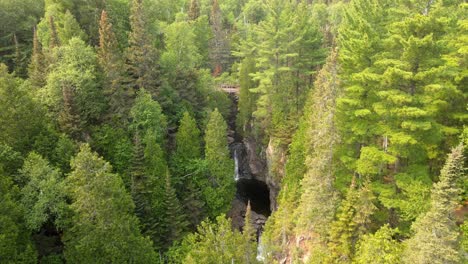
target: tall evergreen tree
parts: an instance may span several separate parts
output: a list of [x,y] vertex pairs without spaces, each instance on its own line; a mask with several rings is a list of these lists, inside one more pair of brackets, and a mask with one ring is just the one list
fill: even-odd
[[108,112],[108,119],[110,118],[115,119],[116,123],[125,123],[128,116],[132,94],[125,82],[125,72],[124,63],[122,59],[122,55],[119,49],[117,39],[114,33],[112,25],[109,20],[108,14],[104,9],[101,14],[99,33],[100,38],[99,40],[98,59],[104,73],[103,93],[107,97],[109,107]]
[[46,77],[46,64],[45,59],[40,42],[39,42],[36,28],[34,28],[33,35],[33,47],[31,59],[28,70],[29,79],[33,87],[37,88],[41,88],[45,85]]
[[59,46],[60,45],[60,41],[59,39],[57,30],[55,22],[53,16],[49,16],[48,19],[48,24],[50,32],[49,49],[52,49]]
[[340,86],[337,74],[338,73],[337,56],[335,50],[329,57],[327,62],[318,75],[314,87],[315,88],[312,94],[312,102],[311,109],[307,112],[311,115],[308,117],[309,127],[306,133],[306,155],[305,159],[307,166],[307,171],[301,183],[303,192],[300,201],[298,212],[299,221],[305,221],[298,224],[298,228],[315,232],[323,236],[326,235],[327,226],[331,221],[334,214],[334,210],[336,206],[335,191],[333,186],[334,180],[332,165],[335,148],[339,140],[337,134],[335,121],[336,101],[340,92]]
[[234,178],[233,172],[234,164],[230,157],[227,139],[227,125],[222,116],[217,109],[210,113],[210,114],[205,133],[205,157],[209,174],[209,185],[203,190],[207,204],[210,209],[210,215],[214,217],[227,211],[235,193]]
[[81,146],[80,151],[72,161],[72,172],[67,179],[67,186],[71,200],[70,208],[73,213],[69,228],[65,230],[64,238],[65,244],[65,257],[67,262],[76,263],[120,263],[124,262],[143,263],[153,263],[157,261],[157,257],[153,250],[149,239],[142,236],[138,227],[138,220],[133,213],[134,205],[129,194],[126,193],[122,179],[117,175],[112,173],[111,165],[91,151],[90,146],[86,144]]
[[[157,248],[163,247],[164,243],[165,242],[161,241],[164,236],[163,231],[165,227],[161,226],[164,220],[159,215],[162,210],[160,203],[162,193],[161,188],[161,183],[162,179],[161,174],[165,173],[166,169],[155,174],[154,171],[150,171],[147,165],[147,160],[151,158],[155,159],[158,157],[149,157],[146,155],[153,151],[144,147],[138,132],[135,134],[134,141],[133,154],[130,175],[130,180],[129,184],[130,188],[130,192],[135,205],[135,213],[140,221],[142,233],[150,237]],[[152,148],[155,140],[154,138],[149,138],[150,134],[148,134],[145,140],[151,149]]]
[[[189,169],[191,161],[198,159],[200,159],[202,155],[201,150],[201,144],[200,131],[197,126],[195,119],[187,112],[185,112],[181,120],[175,139],[175,144],[176,144],[174,152],[172,155],[172,167],[178,177],[184,177],[185,173],[189,173]],[[179,179],[174,182],[174,184],[180,184],[181,179]]]
[[144,9],[143,0],[132,0],[130,20],[131,31],[129,35],[129,47],[127,51],[127,58],[128,68],[130,76],[133,80],[133,84],[135,91],[143,88],[150,92],[152,96],[157,96],[159,92],[160,81],[159,58],[158,52],[154,46],[151,37],[150,39],[151,34],[148,32],[149,22]]
[[243,249],[241,249],[244,254],[244,258],[242,262],[248,264],[257,263],[256,257],[257,253],[257,241],[256,232],[255,228],[253,224],[252,213],[250,201],[248,202],[244,219],[244,224],[242,232],[242,236],[243,240],[241,245]]
[[190,5],[188,13],[188,18],[191,20],[197,20],[200,15],[200,7],[199,0],[191,0],[190,3]]
[[374,197],[370,189],[365,185],[357,188],[354,177],[345,199],[343,200],[336,217],[335,221],[331,224],[329,241],[328,245],[330,252],[329,259],[335,262],[344,263],[350,263],[354,255],[356,243],[360,237],[367,232],[367,229],[370,222],[370,217],[375,210],[375,206],[373,203]]
[[431,207],[429,211],[416,220],[412,227],[414,234],[407,242],[404,258],[405,262],[410,263],[460,263],[461,257],[459,251],[459,232],[454,219],[454,211],[459,201],[459,197],[462,191],[459,187],[459,183],[462,177],[466,177],[465,159],[463,154],[464,148],[461,143],[457,147],[453,148],[451,153],[448,156],[444,167],[442,168],[439,182],[434,184],[431,195]]
[[162,199],[163,217],[165,233],[163,235],[166,247],[168,247],[175,241],[181,238],[188,224],[187,220],[182,207],[176,195],[175,189],[171,185],[171,179],[168,170],[166,174],[164,194]]

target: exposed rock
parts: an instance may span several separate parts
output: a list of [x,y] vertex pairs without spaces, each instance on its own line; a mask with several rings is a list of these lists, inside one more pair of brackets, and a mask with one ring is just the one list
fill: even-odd
[[248,137],[244,139],[244,143],[247,154],[248,166],[249,164],[251,174],[252,174],[255,179],[266,182],[265,181],[266,171],[266,166],[265,159],[262,159],[257,153],[257,144],[255,140],[251,137]]
[[287,147],[282,145],[280,140],[271,137],[266,151],[266,156],[268,171],[266,174],[265,182],[266,182],[270,190],[270,206],[272,211],[276,210],[277,206],[277,201],[276,199],[279,193],[280,189],[280,184],[285,172],[284,170],[286,161]]

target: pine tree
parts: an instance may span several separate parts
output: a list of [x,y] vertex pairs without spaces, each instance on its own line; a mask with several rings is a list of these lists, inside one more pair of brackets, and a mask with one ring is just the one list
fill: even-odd
[[31,59],[28,69],[29,80],[31,81],[32,86],[36,88],[40,88],[44,86],[46,81],[46,65],[45,58],[42,51],[42,47],[38,39],[37,32],[36,28],[34,28],[33,33],[33,47]]
[[183,257],[183,262],[188,264],[203,263],[209,264],[228,263],[244,263],[244,253],[239,250],[238,246],[243,240],[242,234],[236,230],[232,230],[231,220],[224,215],[221,215],[216,218],[216,222],[212,222],[208,220],[201,223],[198,228],[196,233],[188,235],[182,243],[182,247],[188,252]]
[[434,184],[431,195],[431,208],[427,213],[418,218],[412,226],[414,234],[407,242],[406,249],[404,253],[404,261],[408,263],[460,263],[459,246],[459,232],[454,219],[454,211],[457,206],[459,197],[462,191],[459,187],[459,181],[466,175],[465,160],[463,153],[464,149],[463,145],[459,144],[458,146],[452,149],[452,151],[448,156],[444,167],[442,168],[439,182]]
[[134,138],[134,143],[129,185],[130,185],[130,192],[135,205],[135,215],[139,218],[142,232],[145,235],[149,236],[152,240],[156,248],[161,248],[164,244],[163,239],[164,235],[163,218],[159,216],[162,209],[160,198],[163,193],[161,184],[163,179],[160,174],[164,174],[167,169],[164,167],[164,171],[160,171],[156,174],[154,170],[156,168],[149,169],[148,159],[156,159],[159,157],[152,157],[147,154],[158,154],[153,151],[154,138],[151,138],[149,133],[145,139],[146,147],[143,146],[138,131]]
[[222,15],[218,0],[213,0],[211,8],[210,21],[211,27],[213,34],[213,38],[210,44],[210,56],[211,62],[213,69],[213,75],[217,76],[222,73],[223,70],[228,67],[228,62],[226,61],[229,54],[225,54],[229,52],[229,43],[227,42],[227,38],[226,33],[223,27]]
[[165,231],[164,238],[166,248],[170,246],[173,242],[181,238],[184,231],[185,231],[188,224],[182,207],[176,195],[175,189],[171,185],[171,177],[167,171],[165,182],[165,189],[162,202],[163,208],[163,218]]
[[210,114],[205,133],[205,157],[209,173],[209,186],[206,187],[204,191],[207,204],[210,209],[210,215],[214,217],[227,211],[230,204],[235,193],[234,179],[232,173],[234,166],[233,162],[230,157],[227,139],[227,125],[223,118],[217,109],[210,113]]
[[63,106],[59,114],[58,121],[62,132],[68,134],[71,138],[78,139],[80,138],[82,129],[83,129],[80,116],[76,109],[75,100],[75,94],[72,87],[63,87],[62,91],[63,99]]
[[127,51],[127,60],[129,73],[133,81],[133,86],[135,90],[139,90],[143,88],[150,92],[152,96],[157,96],[159,93],[160,80],[158,51],[154,47],[148,31],[148,18],[143,7],[143,0],[132,0],[130,20],[131,31],[129,37],[129,47]]
[[60,44],[60,43],[54,18],[53,16],[49,16],[49,21],[48,19],[49,24],[50,36],[49,45],[49,49],[52,50],[54,48],[59,46]]
[[74,214],[70,221],[70,227],[65,230],[64,236],[65,250],[64,254],[67,262],[76,263],[121,263],[125,262],[142,263],[155,263],[158,259],[152,248],[152,244],[149,239],[142,236],[138,227],[138,220],[134,213],[134,205],[129,194],[126,193],[123,182],[119,175],[113,174],[111,165],[93,153],[88,145],[84,144],[75,158],[71,161],[72,171],[67,180],[68,193],[71,199],[70,208]]
[[117,39],[114,33],[112,25],[109,20],[107,12],[104,9],[101,14],[99,29],[99,42],[98,57],[100,65],[104,72],[104,94],[108,99],[109,108],[108,111],[108,118],[115,119],[117,124],[125,123],[128,117],[132,94],[125,83],[125,74],[124,63],[122,59],[122,55],[119,49]]
[[255,72],[255,62],[253,58],[249,57],[243,59],[241,64],[239,68],[239,79],[240,87],[238,105],[238,113],[236,123],[238,130],[244,133],[250,133],[251,120],[254,107],[255,99],[255,95],[250,92],[250,89],[254,88],[257,84],[251,79],[253,78],[249,75]]
[[[334,50],[330,55],[325,65],[319,73],[314,84],[314,90],[310,95],[308,109],[306,109],[304,118],[307,125],[304,129],[304,156],[302,161],[305,165],[305,173],[301,182],[297,208],[294,213],[297,219],[297,223],[295,229],[297,235],[311,236],[309,243],[311,254],[323,254],[320,250],[324,248],[328,231],[332,222],[337,204],[336,193],[334,186],[334,172],[333,168],[335,148],[339,141],[335,122],[336,103],[340,90],[340,84],[337,76],[338,70],[337,61],[337,54]],[[295,188],[294,183],[292,182],[289,188]]]
[[243,242],[242,246],[244,246],[242,250],[244,254],[244,258],[242,262],[248,264],[257,263],[256,258],[256,253],[257,247],[256,238],[257,240],[255,229],[252,222],[252,213],[250,201],[248,202],[244,219],[244,224],[242,234]]
[[372,193],[366,185],[359,187],[356,186],[355,179],[354,177],[345,199],[340,206],[336,219],[331,225],[329,232],[330,232],[328,247],[330,251],[330,255],[329,258],[333,261],[341,263],[350,263],[354,254],[356,244],[361,235],[365,234],[370,221],[370,217],[375,209],[375,207],[372,202],[374,198]]
[[191,20],[197,20],[200,15],[200,13],[199,0],[191,0],[190,3],[190,5],[188,13],[188,18]]
[[[201,158],[201,146],[200,131],[197,126],[196,121],[191,116],[188,112],[185,112],[181,120],[175,139],[175,144],[176,144],[174,152],[172,156],[172,166],[175,171],[177,176],[180,177],[184,176],[185,174],[189,172],[189,163],[193,160]],[[179,184],[180,179],[172,183]]]
[[386,224],[379,229],[375,234],[369,234],[362,236],[357,245],[356,254],[355,258],[353,259],[353,263],[364,264],[370,263],[393,264],[402,263],[401,256],[403,248],[402,244],[392,238],[398,234],[398,230],[392,229]]

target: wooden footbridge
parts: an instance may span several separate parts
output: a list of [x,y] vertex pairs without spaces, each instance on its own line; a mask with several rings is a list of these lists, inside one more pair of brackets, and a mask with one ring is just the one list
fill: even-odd
[[229,94],[239,94],[240,86],[241,85],[235,84],[221,84],[219,87],[219,89]]

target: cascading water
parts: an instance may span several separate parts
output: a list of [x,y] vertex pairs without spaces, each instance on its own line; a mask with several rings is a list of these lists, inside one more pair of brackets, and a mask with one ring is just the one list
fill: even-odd
[[260,233],[258,239],[257,254],[256,259],[261,262],[264,262],[265,260],[263,247],[261,239],[261,235]]
[[239,162],[237,154],[237,150],[235,148],[234,152],[233,156],[234,156],[235,165],[234,178],[236,182],[239,180]]
[[242,230],[243,227],[247,203],[250,202],[252,213],[252,222],[257,232],[257,239],[258,243],[257,254],[257,261],[264,262],[264,250],[261,241],[261,236],[265,222],[271,213],[270,208],[270,196],[269,189],[266,183],[257,178],[252,174],[250,164],[249,155],[241,135],[236,131],[237,97],[231,94],[230,96],[234,104],[228,121],[230,130],[229,136],[231,142],[229,146],[234,163],[234,179],[236,183],[236,195],[230,211],[228,215],[232,219],[233,227]]

